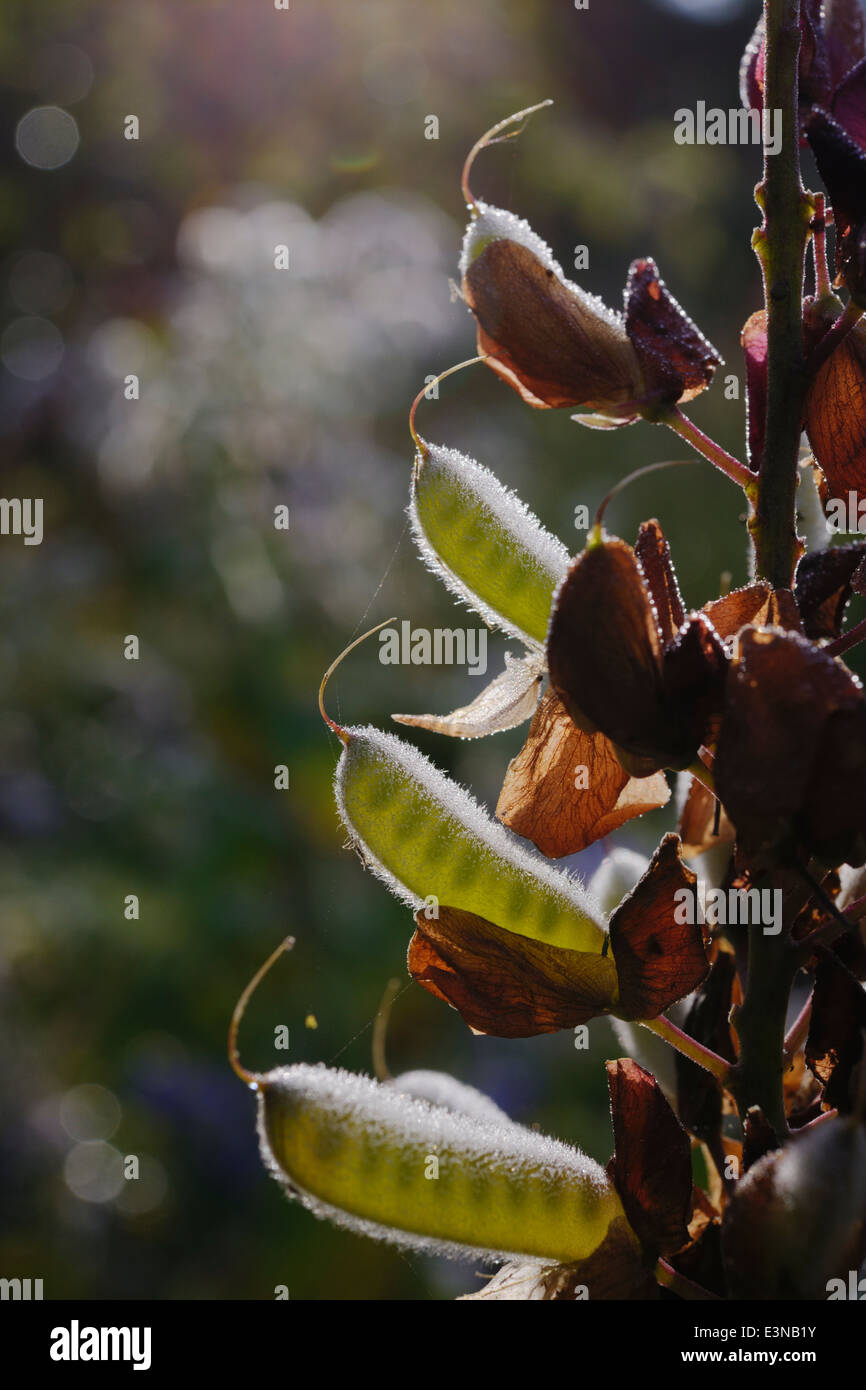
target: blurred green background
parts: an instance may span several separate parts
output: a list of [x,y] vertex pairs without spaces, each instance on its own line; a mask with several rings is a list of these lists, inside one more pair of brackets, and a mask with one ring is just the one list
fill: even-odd
[[[290,1027],[290,1060],[322,1060],[369,1071],[371,1024],[388,977],[403,976],[412,919],[344,848],[330,787],[337,749],[314,708],[319,675],[355,632],[394,613],[430,627],[458,622],[450,598],[419,563],[404,529],[411,455],[406,409],[422,380],[474,351],[470,316],[448,296],[463,226],[458,173],[467,148],[497,118],[549,95],[556,101],[518,140],[484,153],[473,178],[479,195],[527,217],[569,271],[577,244],[590,246],[590,271],[576,278],[617,306],[630,259],[652,253],[671,289],[742,377],[737,334],[761,293],[750,245],[757,150],[677,147],[671,134],[677,106],[737,105],[737,64],[759,6],[730,0],[596,0],[580,12],[568,0],[294,1],[286,12],[263,0],[118,5],[110,0],[5,0],[3,29],[2,340],[3,495],[45,498],[44,544],[0,538],[0,947],[2,1276],[43,1277],[46,1298],[266,1298],[284,1284],[293,1298],[443,1298],[479,1286],[474,1268],[396,1252],[329,1227],[284,1200],[258,1159],[251,1101],[225,1063],[226,1022],[243,984],[281,936],[299,941],[260,991],[243,1030],[246,1063],[272,1066],[274,1026]],[[673,436],[646,425],[599,435],[554,412],[533,412],[480,366],[444,384],[438,403],[421,403],[421,430],[486,462],[575,550],[574,506],[595,506],[614,481],[644,462],[686,456]],[[472,1036],[454,1013],[411,984],[395,1005],[388,1041],[391,1068],[440,1067],[486,1090],[511,1113],[607,1159],[611,1146],[602,1059],[617,1048],[605,1023],[593,1026],[591,1054],[575,1051],[570,1033],[516,1044]],[[686,601],[695,606],[748,576],[741,508],[731,485],[703,464],[638,481],[608,509],[608,528],[632,540],[640,519],[657,514],[670,537]],[[387,724],[390,710],[447,710],[478,693],[465,672],[379,666],[374,643],[353,654],[330,688],[330,704],[346,721]],[[474,745],[418,736],[425,751],[492,805],[522,730]],[[720,379],[692,413],[725,447],[742,452],[744,401],[725,401]],[[629,827],[616,841],[649,851],[674,818],[670,809]],[[123,1181],[121,1159],[139,1155],[139,1182]],[[275,244],[290,246],[290,271],[273,270]],[[290,790],[274,790],[274,765],[289,766]],[[272,527],[277,505],[290,506],[289,532]],[[140,660],[123,659],[126,635],[139,636]],[[139,376],[140,400],[125,400],[124,379]],[[138,141],[122,138],[128,114],[140,120]],[[591,872],[602,852],[594,846],[575,866]],[[423,138],[429,114],[439,116],[439,140]],[[509,644],[490,639],[492,673]],[[128,894],[140,898],[139,920],[123,915]]]

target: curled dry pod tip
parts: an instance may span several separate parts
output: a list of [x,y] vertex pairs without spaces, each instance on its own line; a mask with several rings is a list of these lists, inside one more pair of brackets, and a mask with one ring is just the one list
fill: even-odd
[[257,1092],[259,1137],[264,1164],[285,1189],[316,1215],[364,1235],[456,1257],[504,1258],[515,1255],[546,1260],[573,1261],[588,1257],[603,1244],[614,1222],[636,1246],[612,1181],[600,1165],[572,1147],[509,1122],[477,1118],[401,1093],[395,1086],[320,1065],[299,1064],[260,1074],[248,1072],[238,1060],[237,1033],[245,1006],[259,981],[284,949],[282,944],[248,985],[235,1009],[229,1035],[229,1058],[236,1073]]
[[345,745],[336,769],[335,790],[339,815],[368,867],[400,898],[414,909],[441,903],[488,918],[504,930],[551,944],[600,955],[605,939],[603,915],[578,881],[527,851],[504,827],[494,822],[465,789],[452,781],[413,746],[372,726],[342,728],[326,714],[323,698],[324,684],[343,657],[334,662],[324,678],[319,698],[322,717]]

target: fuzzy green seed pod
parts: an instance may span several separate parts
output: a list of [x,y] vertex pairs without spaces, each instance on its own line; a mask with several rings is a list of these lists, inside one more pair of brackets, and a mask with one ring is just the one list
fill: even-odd
[[506,489],[489,469],[460,452],[419,439],[409,511],[414,539],[427,566],[444,581],[449,590],[487,621],[539,651],[544,645],[554,591],[566,574],[569,558],[566,547],[541,525],[516,494]]
[[603,916],[578,881],[531,854],[508,831],[485,814],[468,792],[443,774],[412,745],[370,726],[339,730],[345,746],[337,768],[335,786],[340,817],[370,867],[394,893],[417,910],[431,899],[483,916],[507,930],[552,944],[600,955],[604,941]]
[[260,1147],[265,1165],[286,1191],[316,1215],[364,1235],[446,1255],[495,1260],[514,1256],[568,1262],[586,1258],[603,1244],[613,1223],[635,1243],[612,1181],[602,1166],[572,1147],[497,1117],[463,1113],[401,1092],[396,1086],[321,1065],[298,1064],[259,1074],[247,1071],[238,1060],[237,1034],[244,1009],[260,980],[285,948],[281,945],[254,977],[237,1003],[229,1033],[229,1059],[238,1076],[257,1094]]

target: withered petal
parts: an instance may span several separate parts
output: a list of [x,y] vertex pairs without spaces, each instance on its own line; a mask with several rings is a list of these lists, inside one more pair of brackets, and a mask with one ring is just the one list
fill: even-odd
[[[715,761],[715,773],[717,790],[736,828],[739,848],[753,853],[774,848],[794,830],[794,823],[807,803],[809,785],[821,751],[827,722],[836,711],[857,710],[864,704],[857,682],[842,665],[801,636],[773,628],[746,628],[739,634],[726,688],[726,701]],[[823,779],[845,775],[838,766],[823,771]]]
[[488,356],[488,364],[531,405],[551,408],[582,407],[608,414],[634,416],[635,410],[621,409],[641,396],[643,387],[637,355],[618,320],[597,300],[562,281],[532,250],[516,241],[502,238],[491,241],[468,265],[464,279],[464,295],[478,322],[478,351]]
[[673,1254],[688,1242],[692,1200],[691,1152],[689,1139],[653,1076],[629,1058],[606,1063],[615,1143],[615,1151],[608,1167],[631,1226],[649,1255]]
[[551,684],[576,724],[590,734],[600,729],[616,744],[630,750],[653,752],[658,742],[662,692],[662,646],[653,611],[633,550],[620,539],[608,539],[585,550],[576,558],[555,597],[547,643],[548,665]]
[[846,607],[854,588],[855,578],[866,554],[866,541],[809,552],[801,560],[797,569],[794,594],[803,623],[805,635],[813,641],[836,638],[840,635]]
[[666,288],[653,259],[636,259],[630,267],[625,293],[626,332],[637,354],[647,388],[647,398],[670,404],[693,399],[709,385],[722,359]]
[[661,773],[645,779],[632,778],[623,769],[609,741],[600,733],[586,734],[575,725],[554,691],[549,688],[538,705],[524,747],[509,765],[496,810],[497,817],[513,831],[531,840],[547,857],[556,858],[575,853],[633,818],[667,803],[671,795],[667,781]]
[[529,1264],[510,1263],[503,1266],[480,1291],[462,1296],[461,1301],[573,1301],[579,1296],[595,1303],[601,1301],[643,1301],[659,1299],[659,1288],[651,1268],[626,1220],[620,1216],[611,1223],[602,1244],[586,1259],[572,1263],[541,1267],[537,1262]]
[[839,280],[846,285],[857,304],[866,300],[866,176],[866,154],[827,112],[816,107],[808,121],[807,132],[820,174],[832,203],[836,232],[836,264]]
[[657,519],[654,518],[641,524],[634,549],[641,572],[655,609],[656,620],[662,644],[666,645],[672,641],[685,618],[685,611],[679,589],[668,542]]
[[837,85],[862,58],[866,57],[866,17],[863,12],[861,0],[823,0],[823,26],[833,80]]
[[826,721],[802,808],[796,822],[797,831],[802,840],[819,859],[828,864],[847,863],[855,867],[866,861],[866,704],[861,697],[857,706],[834,710]]
[[866,60],[861,60],[848,73],[836,90],[831,106],[832,116],[861,149],[866,149]]
[[853,1071],[863,1059],[866,1028],[866,991],[838,962],[829,961],[820,962],[816,969],[809,1032],[804,1052],[807,1065],[825,1087],[824,1099],[827,1105],[844,1113],[852,1110],[851,1080]]
[[440,905],[437,918],[428,919],[422,909],[415,917],[417,928],[409,946],[408,963],[411,976],[431,993],[453,1005],[473,1031],[501,1037],[529,1037],[574,1027],[611,1010],[616,996],[616,969],[610,956],[595,955],[554,946],[512,933],[470,912]]
[[671,732],[678,730],[679,761],[669,765],[682,768],[692,761],[702,743],[714,742],[722,710],[725,684],[729,661],[723,643],[710,620],[701,612],[690,617],[673,642],[665,649],[663,658],[664,702],[667,720]]
[[830,495],[847,501],[849,489],[866,495],[866,328],[860,323],[853,328],[821,366],[808,392],[805,410],[805,428],[816,459],[826,478]]
[[702,614],[693,615],[663,650],[656,613],[634,551],[620,540],[607,538],[586,548],[571,566],[554,600],[547,649],[550,682],[578,727],[589,733],[603,732],[612,743],[622,764],[634,776],[643,778],[664,767],[683,769],[694,759],[701,743],[714,734],[727,662],[725,650],[711,623]]
[[701,610],[709,619],[722,641],[731,640],[742,627],[756,622],[765,610],[773,591],[771,586],[765,580],[734,590],[721,597],[705,604]]
[[707,975],[709,967],[700,924],[676,921],[678,891],[694,889],[698,877],[683,863],[680,838],[672,833],[665,836],[641,879],[612,915],[610,922],[610,939],[619,982],[619,1001],[615,1010],[617,1016],[632,1020],[651,1020],[696,988]]
[[678,831],[682,841],[683,853],[689,857],[695,857],[716,846],[733,841],[734,837],[733,827],[723,808],[720,812],[718,830],[716,830],[716,811],[718,803],[714,795],[698,778],[690,776],[690,787],[680,816]]

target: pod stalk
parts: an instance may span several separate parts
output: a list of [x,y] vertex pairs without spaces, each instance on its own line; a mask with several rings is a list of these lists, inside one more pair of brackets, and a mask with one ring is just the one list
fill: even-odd
[[393,1004],[401,988],[401,980],[394,978],[387,983],[373,1027],[371,1051],[374,1075],[379,1082],[387,1082],[394,1079],[387,1065],[386,1050],[387,1029]]
[[326,725],[338,736],[345,746],[348,746],[350,736],[348,732],[328,715],[324,705],[324,694],[327,683],[334,672],[339,666],[348,653],[369,637],[397,619],[392,616],[372,628],[351,642],[337,657],[327,669],[320,684],[318,695],[318,707],[322,718]]
[[426,397],[428,392],[448,377],[465,368],[486,360],[486,354],[481,354],[453,365],[441,373],[432,380],[425,383],[414,399],[409,414],[409,429],[417,451],[422,456],[426,456],[429,452],[429,448],[417,432],[415,426],[415,415],[421,400]]
[[292,950],[295,944],[295,937],[286,937],[277,947],[255,973],[243,991],[235,1006],[230,1023],[228,1037],[228,1060],[234,1071],[243,1082],[252,1089],[258,1089],[263,1079],[260,1074],[248,1071],[240,1061],[237,1040],[239,1028],[250,999],[258,986],[282,954]]
[[475,143],[466,158],[461,177],[461,190],[467,206],[477,216],[477,203],[469,184],[469,176],[476,157],[487,146],[518,137],[522,132],[524,125],[519,128],[504,135],[499,134],[513,124],[525,121],[538,110],[553,104],[553,100],[549,98],[535,105],[512,114],[495,124]]
[[602,500],[596,513],[593,530],[600,530],[605,512],[608,505],[617,494],[633,482],[648,474],[661,470],[675,467],[688,466],[698,461],[694,459],[662,461],[646,465],[630,473],[616,483]]

